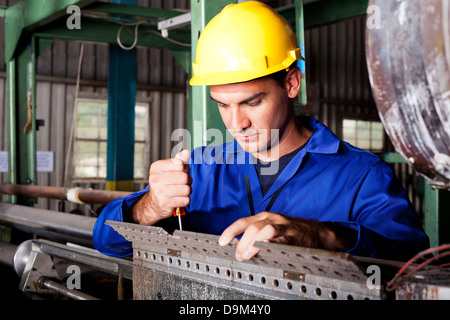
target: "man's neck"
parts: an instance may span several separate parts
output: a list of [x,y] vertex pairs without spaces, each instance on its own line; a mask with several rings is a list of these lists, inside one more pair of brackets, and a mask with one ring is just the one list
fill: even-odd
[[279,138],[279,142],[277,143],[269,149],[263,152],[253,153],[253,156],[262,161],[267,162],[273,161],[278,159],[287,154],[299,148],[307,142],[311,137],[313,132],[307,128],[299,121],[297,117],[294,117],[288,124],[285,129],[281,134]]

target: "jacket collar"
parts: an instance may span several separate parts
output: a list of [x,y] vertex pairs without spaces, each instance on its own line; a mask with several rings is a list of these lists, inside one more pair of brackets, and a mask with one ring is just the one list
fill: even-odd
[[[299,118],[302,123],[306,126],[313,131],[313,134],[307,143],[305,147],[305,151],[310,153],[329,154],[334,154],[338,152],[340,144],[340,139],[322,123],[312,117],[304,116],[300,116]],[[225,144],[225,153],[246,153],[246,155],[240,155],[247,160],[252,158],[240,145],[235,139],[233,142],[229,142]]]
[[231,152],[235,154],[236,164],[242,164],[237,167],[248,177],[250,181],[254,204],[257,206],[268,200],[273,194],[293,177],[299,169],[305,157],[308,153],[331,154],[337,154],[340,144],[340,139],[333,134],[327,127],[312,117],[300,117],[301,122],[314,132],[307,144],[290,162],[284,169],[266,194],[262,195],[261,189],[254,165],[253,158],[250,154],[244,151],[237,141],[227,143],[225,148],[227,153]]
[[305,146],[306,152],[314,153],[327,154],[334,154],[338,152],[340,144],[340,139],[330,130],[326,126],[315,119],[311,117],[300,117],[302,122],[309,124],[309,125],[313,132],[313,134],[307,145]]

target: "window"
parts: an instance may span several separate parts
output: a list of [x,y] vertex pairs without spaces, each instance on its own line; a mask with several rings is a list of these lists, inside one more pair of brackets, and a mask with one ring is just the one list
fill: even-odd
[[372,152],[382,152],[384,144],[384,129],[381,122],[377,121],[368,121],[349,119],[343,119],[343,140],[348,142],[353,145],[359,148]]
[[146,177],[149,165],[146,160],[146,155],[148,154],[147,141],[149,140],[147,135],[148,129],[148,104],[136,104],[135,109],[135,134],[134,157],[134,179],[143,179]]
[[77,116],[76,137],[74,147],[74,178],[83,178],[106,179],[106,160],[107,120],[107,103],[103,101],[92,101],[78,100],[76,108],[77,112]]
[[[77,100],[76,105],[77,115],[77,119],[74,149],[74,179],[106,179],[107,153],[107,101],[101,100]],[[148,104],[141,103],[137,103],[135,109],[135,114],[134,179],[145,179],[147,170],[145,158],[148,140],[147,136],[148,124]]]

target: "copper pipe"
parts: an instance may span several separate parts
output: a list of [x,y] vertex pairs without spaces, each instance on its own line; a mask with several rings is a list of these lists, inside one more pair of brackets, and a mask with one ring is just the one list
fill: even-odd
[[[47,198],[51,199],[68,200],[67,192],[72,189],[68,188],[29,185],[7,184],[0,184],[0,193],[12,195],[21,195],[33,197]],[[76,195],[80,203],[89,203],[106,204],[114,200],[130,194],[130,192],[97,190],[76,188]]]

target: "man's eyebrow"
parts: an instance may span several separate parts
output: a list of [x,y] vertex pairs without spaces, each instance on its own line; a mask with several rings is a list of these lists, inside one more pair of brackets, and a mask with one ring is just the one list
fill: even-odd
[[[244,104],[249,102],[257,98],[263,97],[268,94],[265,92],[259,92],[240,102],[238,103],[240,104]],[[210,99],[216,102],[216,103],[226,105],[226,104],[217,100],[211,96],[210,95]]]

